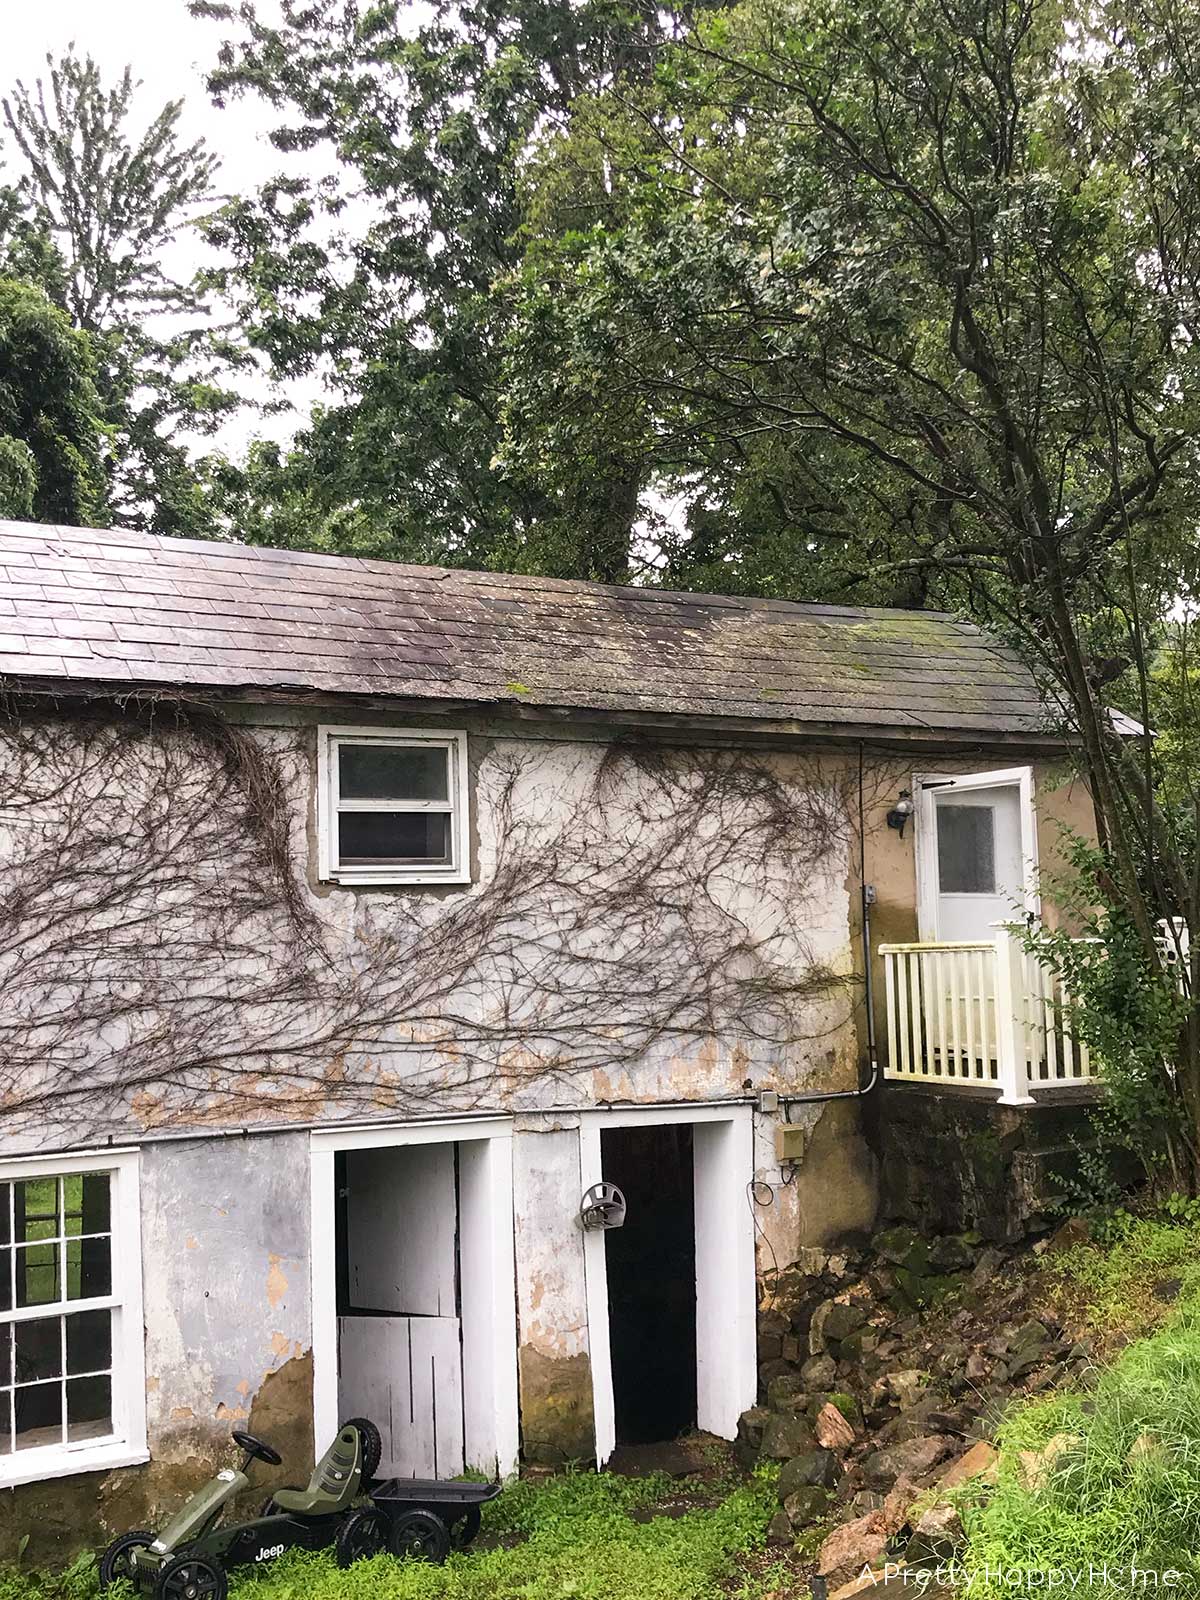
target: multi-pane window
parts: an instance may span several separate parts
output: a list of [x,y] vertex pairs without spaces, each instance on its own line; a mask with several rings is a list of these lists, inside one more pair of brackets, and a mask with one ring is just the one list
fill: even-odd
[[402,733],[378,729],[320,729],[319,796],[321,876],[348,883],[461,882],[467,880],[466,735]]
[[[137,1248],[135,1208],[120,1183],[134,1184],[136,1168],[126,1156],[110,1167],[87,1168],[76,1161],[0,1166],[0,1483],[61,1471],[78,1456],[78,1470],[87,1470],[89,1450],[103,1455],[105,1464],[116,1452],[144,1446],[143,1396],[140,1392],[141,1331],[138,1280],[130,1259]],[[133,1238],[117,1238],[122,1213]]]

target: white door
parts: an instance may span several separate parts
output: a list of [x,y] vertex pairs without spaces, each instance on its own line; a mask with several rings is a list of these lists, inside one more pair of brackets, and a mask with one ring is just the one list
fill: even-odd
[[[733,1440],[740,1414],[754,1403],[757,1383],[755,1225],[746,1190],[754,1175],[753,1111],[749,1106],[726,1109],[694,1106],[669,1111],[662,1107],[582,1113],[580,1124],[580,1177],[583,1190],[603,1179],[601,1132],[602,1128],[688,1122],[693,1129],[696,1300],[697,1424],[700,1429]],[[583,1238],[597,1465],[603,1467],[617,1445],[610,1337],[605,1233],[591,1230]]]
[[954,777],[929,775],[918,778],[918,860],[921,937],[937,941],[972,941],[993,939],[995,924],[1017,920],[1036,908],[1036,851],[1031,768],[1019,768]]
[[356,1150],[346,1156],[346,1285],[348,1304],[338,1321],[340,1415],[367,1415],[381,1429],[383,1477],[453,1477],[464,1469],[463,1341],[458,1299],[458,1206],[454,1143]]

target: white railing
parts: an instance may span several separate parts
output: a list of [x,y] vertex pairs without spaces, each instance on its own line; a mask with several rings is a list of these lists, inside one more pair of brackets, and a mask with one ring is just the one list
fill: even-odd
[[1000,927],[992,940],[884,945],[888,1053],[884,1076],[891,1080],[996,1089],[1001,1104],[1032,1104],[1031,1089],[1049,1091],[1096,1081],[1086,1044],[1071,1033],[1069,1004],[1059,977],[1026,952],[1017,933]]
[[1174,971],[1180,991],[1186,995],[1190,990],[1190,932],[1187,922],[1182,918],[1161,918],[1157,924],[1156,941],[1161,959],[1168,972]]

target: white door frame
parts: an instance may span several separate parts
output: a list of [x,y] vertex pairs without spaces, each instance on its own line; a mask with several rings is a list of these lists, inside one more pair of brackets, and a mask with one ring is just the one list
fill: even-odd
[[1041,907],[1038,885],[1038,854],[1035,787],[1032,766],[968,773],[915,772],[912,782],[916,807],[914,848],[917,885],[918,935],[923,943],[937,940],[937,869],[935,801],[937,795],[951,789],[960,791],[1013,785],[1019,789],[1020,845],[1024,874],[1023,909],[1027,915],[1039,916]]
[[506,1478],[517,1470],[519,1446],[513,1223],[512,1123],[506,1117],[315,1131],[310,1136],[311,1198],[311,1279],[314,1437],[318,1457],[336,1433],[339,1424],[334,1153],[339,1151],[451,1142],[470,1147],[460,1209],[465,1450],[468,1464]]
[[[754,1221],[747,1187],[754,1176],[753,1106],[686,1106],[667,1108],[659,1106],[583,1112],[580,1119],[580,1161],[582,1190],[602,1180],[601,1131],[607,1128],[691,1124],[697,1132],[692,1153],[696,1180],[697,1370],[697,1423],[700,1428],[725,1438],[735,1438],[739,1415],[755,1402],[757,1390],[756,1318],[757,1314]],[[584,1259],[597,1466],[603,1466],[617,1445],[608,1306],[605,1233],[597,1229],[584,1233]]]

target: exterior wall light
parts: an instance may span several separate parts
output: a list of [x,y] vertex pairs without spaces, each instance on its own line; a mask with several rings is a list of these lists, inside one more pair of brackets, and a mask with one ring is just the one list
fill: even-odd
[[914,803],[909,789],[901,789],[896,805],[887,814],[887,826],[897,831],[903,839],[905,826],[914,813]]

